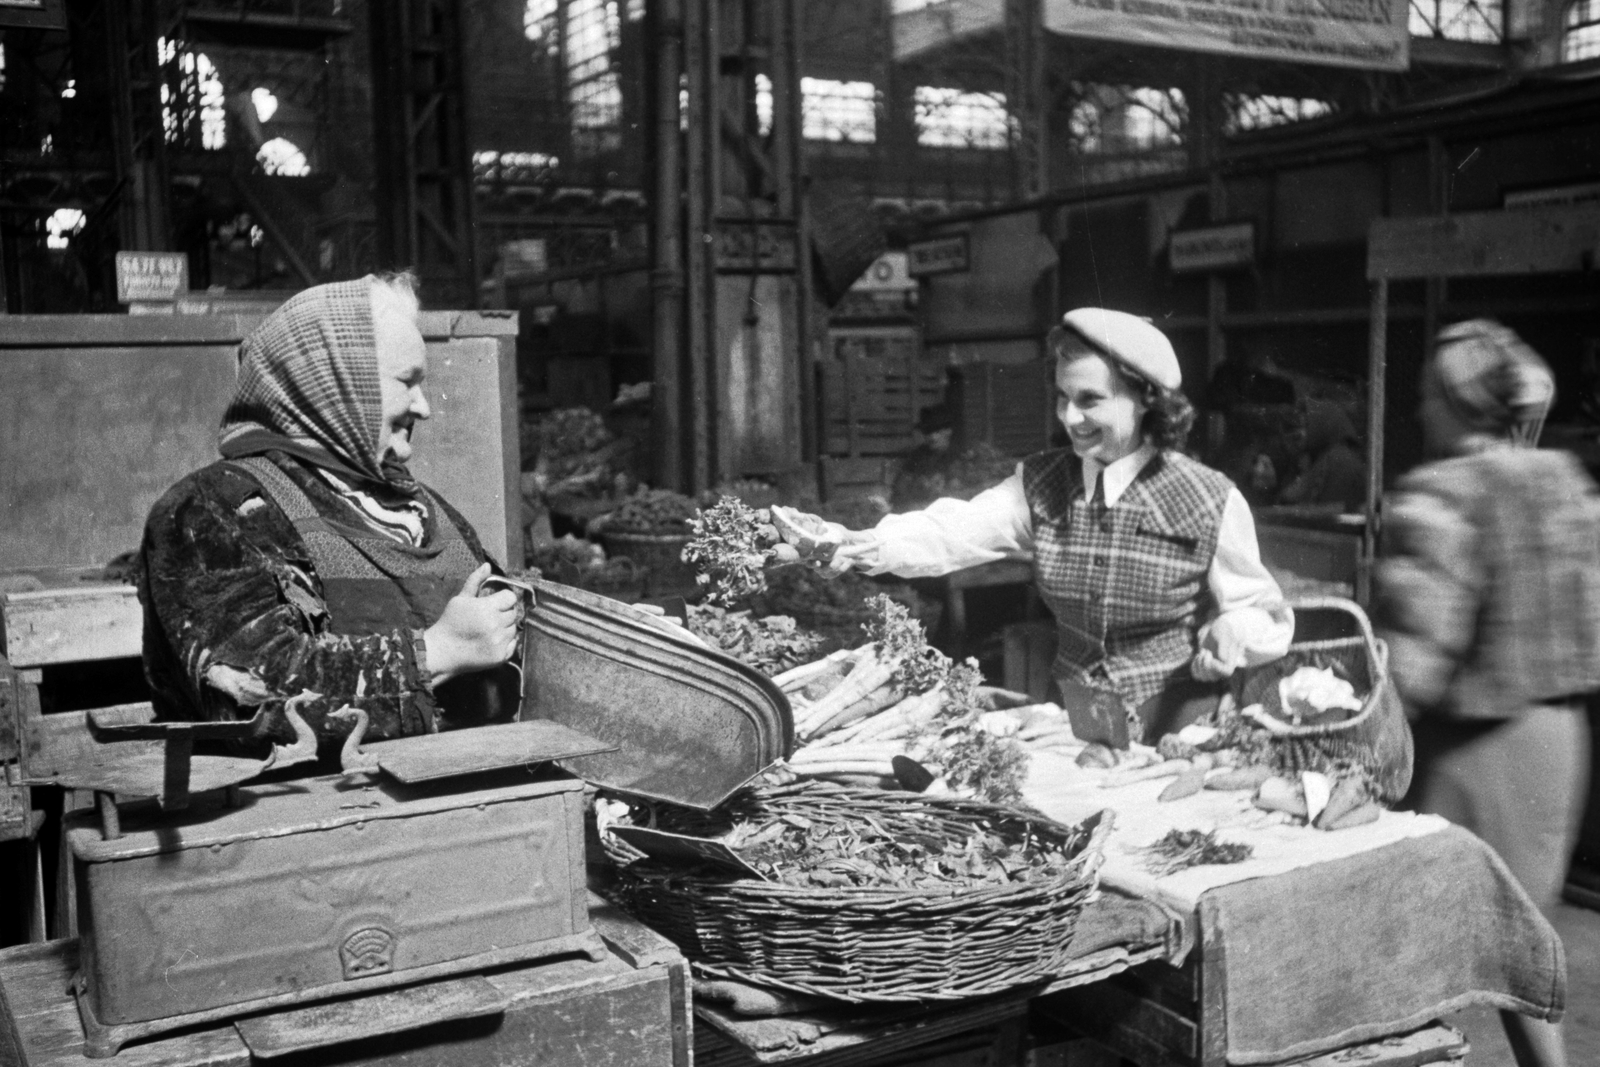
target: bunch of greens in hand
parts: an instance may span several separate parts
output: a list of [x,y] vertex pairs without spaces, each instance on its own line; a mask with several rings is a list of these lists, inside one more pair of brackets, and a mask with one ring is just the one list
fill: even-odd
[[689,523],[692,536],[683,553],[683,560],[696,568],[698,583],[706,587],[711,603],[730,606],[767,591],[765,569],[769,564],[797,562],[800,557],[796,548],[782,541],[768,509],[751,509],[735,497],[725,495],[713,506],[700,510]]

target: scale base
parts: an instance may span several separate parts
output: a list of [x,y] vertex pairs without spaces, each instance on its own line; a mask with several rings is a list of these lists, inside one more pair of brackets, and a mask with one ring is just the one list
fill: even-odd
[[113,1058],[126,1044],[193,1026],[230,1021],[246,1016],[455,976],[463,973],[561,955],[582,954],[592,962],[601,962],[611,955],[597,931],[590,929],[581,933],[471,956],[456,960],[212,1008],[202,1011],[125,1023],[103,1023],[94,1013],[81,969],[74,975],[72,987],[84,1033],[83,1054],[90,1059]]

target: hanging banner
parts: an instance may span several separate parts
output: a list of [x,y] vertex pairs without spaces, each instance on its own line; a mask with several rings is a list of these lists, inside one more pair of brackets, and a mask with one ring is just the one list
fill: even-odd
[[1043,0],[1045,29],[1064,35],[1201,52],[1351,68],[1398,71],[1408,68],[1408,0]]

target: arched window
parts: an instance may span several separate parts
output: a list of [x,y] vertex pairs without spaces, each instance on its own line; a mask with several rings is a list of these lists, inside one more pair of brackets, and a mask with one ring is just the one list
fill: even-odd
[[1564,29],[1562,57],[1564,61],[1573,61],[1600,55],[1600,0],[1574,0],[1567,6]]

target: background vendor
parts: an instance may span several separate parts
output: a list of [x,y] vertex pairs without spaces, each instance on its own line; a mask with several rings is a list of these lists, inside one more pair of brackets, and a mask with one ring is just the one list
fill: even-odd
[[1047,341],[1056,359],[1057,415],[1070,437],[1070,446],[1026,458],[1009,479],[969,501],[941,499],[923,511],[888,516],[870,531],[847,534],[833,566],[911,577],[937,576],[1011,555],[1032,556],[1037,587],[1058,622],[1055,677],[1068,697],[1078,685],[1113,690],[1125,701],[1137,736],[1153,739],[1215,708],[1222,681],[1238,669],[1282,657],[1293,634],[1293,616],[1260,559],[1249,505],[1226,476],[1182,454],[1194,411],[1180,391],[1181,371],[1168,338],[1143,319],[1117,311],[1086,307],[1068,313]]
[[[292,297],[245,340],[240,349],[237,390],[224,415],[218,443],[223,459],[182,479],[157,502],[148,519],[141,551],[139,592],[144,611],[144,661],[157,715],[170,720],[220,720],[249,717],[256,707],[312,692],[301,709],[310,726],[324,736],[342,735],[350,726],[326,718],[347,703],[367,712],[369,738],[390,738],[509,718],[516,711],[519,686],[509,661],[518,645],[520,605],[510,590],[477,596],[492,567],[472,526],[443,499],[413,479],[407,468],[415,427],[431,413],[424,392],[425,354],[412,278],[401,274],[318,286]],[[281,718],[271,725],[274,740],[293,739]]]

